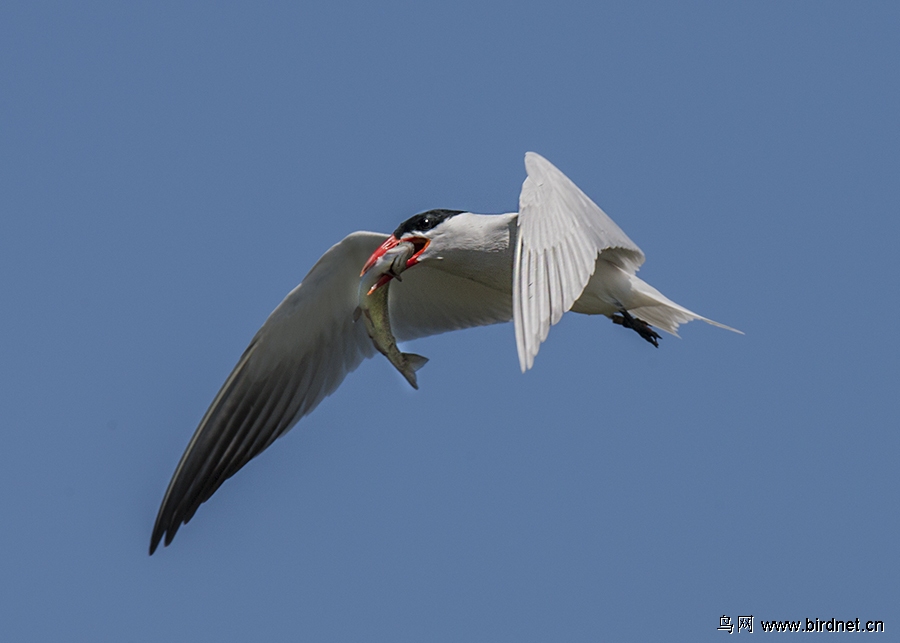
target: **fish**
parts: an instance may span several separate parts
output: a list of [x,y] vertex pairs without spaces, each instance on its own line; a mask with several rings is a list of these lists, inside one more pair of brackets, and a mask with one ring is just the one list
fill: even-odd
[[377,350],[385,356],[404,377],[414,389],[418,390],[416,372],[429,361],[426,357],[412,353],[404,353],[399,350],[391,329],[388,301],[390,284],[393,279],[402,280],[401,274],[406,268],[406,261],[416,252],[412,243],[404,242],[388,251],[361,277],[358,296],[358,306],[353,319],[363,318],[367,332]]

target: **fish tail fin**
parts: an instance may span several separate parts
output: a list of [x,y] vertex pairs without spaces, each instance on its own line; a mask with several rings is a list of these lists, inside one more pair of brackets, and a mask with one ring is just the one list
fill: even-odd
[[418,390],[416,372],[424,366],[429,361],[427,357],[412,353],[402,353],[403,356],[407,363],[409,368],[403,371],[404,376],[414,389]]
[[429,360],[429,358],[416,354],[412,353],[403,353],[404,356],[408,362],[411,368],[414,372],[420,370]]

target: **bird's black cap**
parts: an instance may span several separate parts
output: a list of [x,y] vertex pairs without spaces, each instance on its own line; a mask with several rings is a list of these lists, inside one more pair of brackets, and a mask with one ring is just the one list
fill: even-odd
[[435,209],[417,214],[403,222],[394,232],[393,236],[399,240],[403,235],[412,232],[425,232],[431,230],[444,221],[451,217],[464,212],[464,211],[441,209]]

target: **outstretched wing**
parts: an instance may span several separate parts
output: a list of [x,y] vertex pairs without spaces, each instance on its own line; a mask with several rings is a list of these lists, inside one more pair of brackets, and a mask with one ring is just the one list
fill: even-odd
[[594,271],[597,258],[601,252],[609,251],[610,259],[633,273],[644,261],[644,254],[611,219],[567,177],[547,160],[532,151],[524,156],[527,175],[520,194],[520,207],[513,279],[513,313],[520,366],[523,372],[529,369],[549,331],[572,306],[582,293]]
[[164,535],[168,546],[181,524],[188,522],[201,504],[211,497],[220,485],[335,391],[348,373],[356,369],[364,359],[375,354],[363,324],[354,323],[360,267],[384,239],[386,235],[358,231],[350,235],[327,251],[300,284],[275,309],[253,339],[208,409],[176,468],[159,511],[151,538],[150,553],[154,552]]
[[[151,538],[150,553],[154,552],[162,539],[168,546],[181,525],[187,523],[198,509],[227,480],[338,388],[345,376],[376,352],[363,323],[354,322],[361,266],[388,235],[356,231],[327,251],[304,279],[273,312],[251,342],[208,409],[177,466],[160,507]],[[506,321],[511,318],[510,296],[470,280],[424,266],[418,266],[390,288],[390,310],[397,337],[402,340],[431,335],[452,330]]]

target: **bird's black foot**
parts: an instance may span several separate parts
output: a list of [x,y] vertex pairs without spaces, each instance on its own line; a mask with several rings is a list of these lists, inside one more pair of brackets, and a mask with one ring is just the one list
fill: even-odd
[[648,323],[629,314],[627,310],[621,310],[619,315],[612,315],[612,320],[615,324],[619,324],[626,328],[630,328],[634,330],[643,338],[658,348],[658,341],[661,337]]

